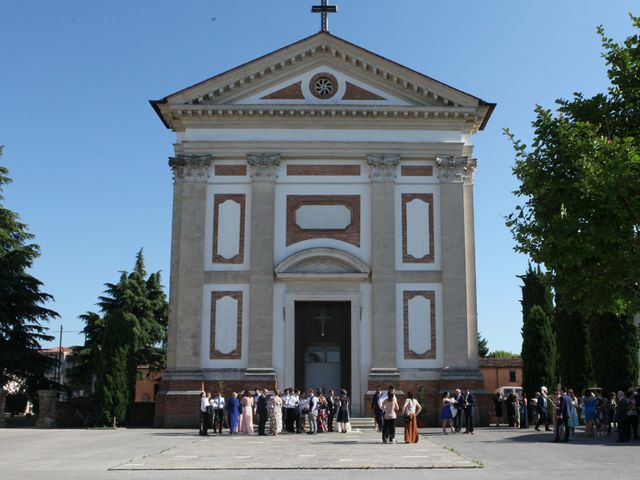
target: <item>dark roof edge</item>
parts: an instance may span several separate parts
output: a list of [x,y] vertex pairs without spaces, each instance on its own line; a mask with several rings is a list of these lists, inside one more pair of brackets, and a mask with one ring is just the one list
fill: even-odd
[[489,107],[487,111],[479,128],[479,130],[483,131],[497,105],[497,103],[493,103],[487,102],[481,100],[481,105]]
[[167,99],[166,97],[160,100],[149,100],[149,102],[152,107],[163,123],[167,129],[172,130],[171,126],[168,123],[164,117],[161,111],[160,112],[159,104],[165,104],[167,103]]

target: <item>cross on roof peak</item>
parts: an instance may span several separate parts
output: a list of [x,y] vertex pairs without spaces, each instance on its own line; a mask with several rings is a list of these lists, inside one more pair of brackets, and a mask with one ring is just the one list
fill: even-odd
[[337,5],[328,5],[328,0],[321,0],[321,5],[312,6],[311,10],[313,14],[314,13],[321,13],[321,31],[328,32],[328,13],[337,13]]

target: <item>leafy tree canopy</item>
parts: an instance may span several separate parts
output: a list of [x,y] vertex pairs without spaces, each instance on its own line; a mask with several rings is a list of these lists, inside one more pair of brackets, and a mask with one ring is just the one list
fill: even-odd
[[508,351],[500,350],[496,350],[491,352],[487,355],[487,359],[488,358],[507,359],[520,358],[520,355]]
[[[0,387],[12,380],[33,395],[38,388],[46,388],[51,386],[44,376],[55,365],[53,360],[39,353],[41,342],[54,339],[47,333],[48,329],[44,324],[50,319],[59,317],[57,313],[43,306],[54,298],[50,295],[41,291],[42,282],[28,273],[34,261],[40,254],[39,246],[32,242],[34,236],[27,230],[27,226],[19,221],[18,214],[2,206],[4,186],[11,182],[7,168],[0,166]],[[0,146],[0,157],[3,150]]]
[[[536,263],[543,264],[554,276],[554,286],[563,296],[567,305],[588,315],[595,312],[632,313],[640,310],[640,171],[640,37],[637,33],[619,44],[604,35],[604,31],[601,26],[598,31],[601,36],[611,87],[606,92],[587,99],[577,92],[571,100],[558,100],[559,109],[556,113],[538,106],[535,111],[534,139],[530,148],[506,131],[514,145],[516,157],[514,172],[521,184],[515,193],[523,201],[506,220],[517,243],[516,250],[528,254]],[[640,30],[640,17],[631,17],[634,26]]]

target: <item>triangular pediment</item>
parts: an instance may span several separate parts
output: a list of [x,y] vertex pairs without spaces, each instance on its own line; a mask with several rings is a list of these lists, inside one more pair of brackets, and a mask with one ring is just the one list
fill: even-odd
[[279,106],[298,108],[308,105],[353,109],[368,107],[381,109],[397,107],[403,111],[390,112],[397,116],[399,112],[406,117],[411,114],[414,118],[443,115],[460,115],[482,129],[494,105],[426,76],[325,32],[321,32],[300,41],[151,103],[168,127],[174,128],[172,120],[187,112],[201,109],[209,115],[234,115],[238,112],[260,113],[262,107]]

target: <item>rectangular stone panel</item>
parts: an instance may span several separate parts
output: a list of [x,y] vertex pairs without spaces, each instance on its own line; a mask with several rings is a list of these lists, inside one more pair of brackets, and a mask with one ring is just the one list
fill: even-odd
[[402,235],[402,261],[405,263],[421,263],[426,264],[434,262],[434,227],[433,194],[429,193],[424,193],[416,194],[406,193],[401,195]]
[[[302,241],[317,238],[325,238],[343,241],[359,247],[360,243],[360,195],[287,195],[287,204],[286,246]],[[310,211],[304,207],[344,207],[350,211],[350,222],[342,228],[334,228],[338,226],[342,227],[346,222],[344,218],[335,219],[322,225],[322,218],[307,218]],[[345,214],[340,216],[346,218]],[[343,209],[339,210],[344,213]]]
[[401,176],[433,176],[433,167],[429,165],[401,165]]
[[412,360],[434,359],[437,357],[436,340],[436,318],[435,291],[430,291],[407,290],[403,292],[403,334],[404,358]]
[[349,165],[314,164],[306,165],[296,164],[287,165],[287,175],[292,176],[360,176],[360,165],[355,164]]
[[214,211],[212,257],[213,263],[222,264],[242,264],[244,260],[245,228],[245,218],[246,194],[216,194],[214,197]]
[[241,359],[242,353],[243,291],[213,291],[211,295],[210,330],[210,340],[209,359]]
[[228,165],[214,165],[214,172],[215,176],[246,176],[247,170],[247,166],[242,164],[232,164]]

